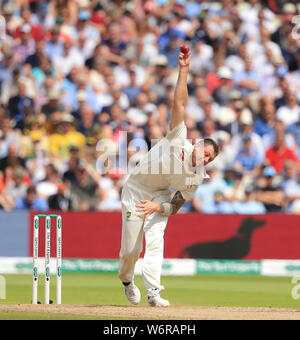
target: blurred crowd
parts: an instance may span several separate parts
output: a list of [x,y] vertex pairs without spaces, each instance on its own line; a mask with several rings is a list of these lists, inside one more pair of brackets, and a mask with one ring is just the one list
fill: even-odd
[[[161,139],[167,132],[177,74],[177,59],[179,46],[184,42],[190,45],[192,62],[188,83],[189,98],[186,110],[186,123],[189,137],[192,141],[209,136],[219,142],[221,153],[206,171],[210,176],[198,189],[192,202],[187,202],[180,212],[261,214],[268,212],[300,213],[300,20],[296,20],[300,10],[299,1],[237,0],[210,1],[194,0],[72,0],[1,0],[0,13],[5,20],[0,22],[0,208],[9,211],[15,209],[78,211],[119,211],[121,207],[120,194],[125,176],[124,159],[134,166],[151,145],[151,141]],[[104,167],[107,171],[103,174],[99,169]]]

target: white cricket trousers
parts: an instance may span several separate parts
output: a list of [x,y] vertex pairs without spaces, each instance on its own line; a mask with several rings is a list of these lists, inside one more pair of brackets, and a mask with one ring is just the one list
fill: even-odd
[[[158,213],[151,214],[145,223],[143,218],[139,217],[134,204],[138,204],[139,200],[143,199],[147,200],[151,198],[147,195],[142,193],[138,200],[132,198],[132,193],[124,187],[122,195],[122,234],[119,269],[119,277],[122,282],[130,282],[134,281],[134,273],[135,265],[143,249],[143,239],[145,234],[145,251],[142,269],[142,275],[146,289],[156,288],[160,290],[164,288],[160,283],[164,248],[164,232],[169,218]],[[170,195],[155,198],[150,200],[160,203],[169,200]]]

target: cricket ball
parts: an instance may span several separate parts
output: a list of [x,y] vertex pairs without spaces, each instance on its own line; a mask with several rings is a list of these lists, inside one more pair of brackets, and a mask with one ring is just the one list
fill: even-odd
[[180,48],[180,52],[185,53],[183,54],[187,54],[189,51],[189,47],[186,45],[182,45]]

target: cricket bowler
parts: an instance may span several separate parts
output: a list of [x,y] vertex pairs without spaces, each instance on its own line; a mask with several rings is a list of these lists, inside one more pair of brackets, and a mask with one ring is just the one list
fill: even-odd
[[179,73],[176,85],[168,134],[148,152],[127,178],[122,191],[122,234],[119,270],[119,277],[123,284],[126,297],[133,304],[139,304],[141,297],[140,290],[134,283],[134,273],[135,265],[143,248],[143,238],[145,234],[145,253],[143,262],[142,275],[147,292],[148,304],[154,307],[167,307],[171,304],[160,296],[160,291],[165,288],[160,283],[164,244],[164,232],[170,215],[175,215],[185,202],[192,199],[194,193],[207,175],[205,171],[205,166],[214,160],[220,151],[216,142],[210,138],[206,138],[193,145],[187,138],[187,129],[184,122],[186,105],[188,99],[187,80],[190,63],[190,50],[185,45],[185,50],[181,48],[178,57]]

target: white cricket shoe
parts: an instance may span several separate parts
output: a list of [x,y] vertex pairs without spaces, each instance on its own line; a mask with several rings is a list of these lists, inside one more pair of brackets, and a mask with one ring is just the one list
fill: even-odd
[[154,288],[148,291],[148,293],[147,298],[148,296],[148,304],[152,307],[169,307],[170,305],[169,301],[164,299],[160,297],[160,293],[159,289],[154,289]]
[[132,281],[129,285],[125,286],[124,287],[125,294],[129,302],[130,302],[133,304],[137,304],[140,302],[141,298],[141,294],[139,289]]

